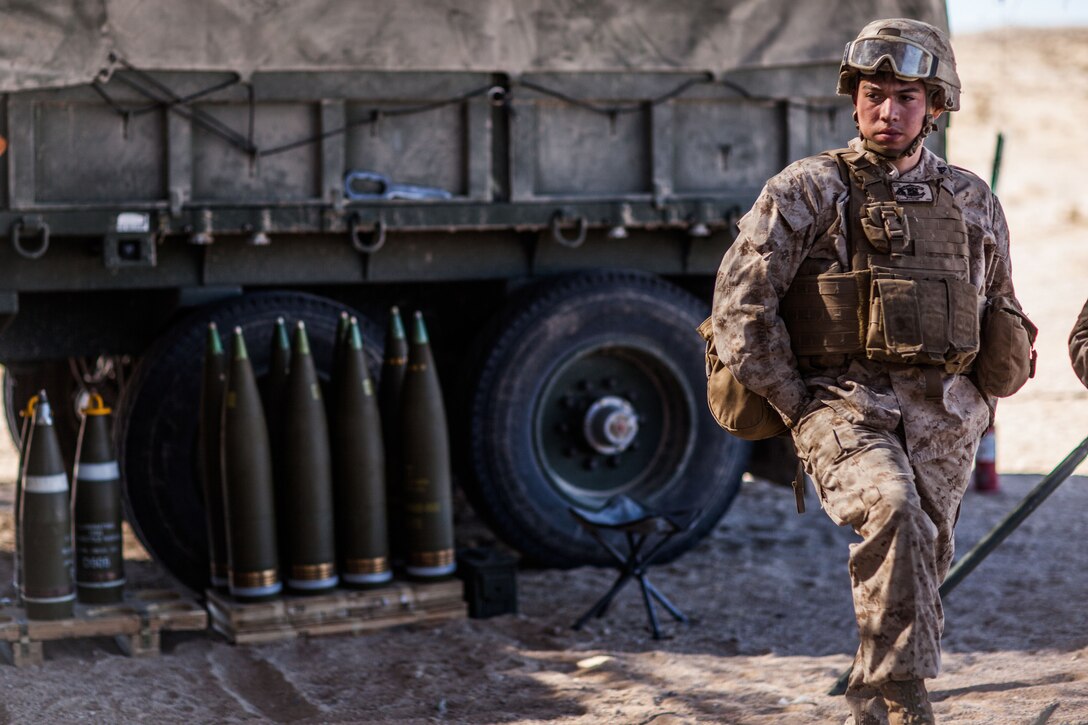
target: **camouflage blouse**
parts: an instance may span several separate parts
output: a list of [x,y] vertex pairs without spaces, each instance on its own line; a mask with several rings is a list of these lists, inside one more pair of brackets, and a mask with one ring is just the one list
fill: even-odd
[[[784,322],[778,314],[779,304],[805,258],[822,260],[840,271],[849,270],[849,257],[843,225],[849,195],[833,157],[819,154],[793,163],[767,182],[751,211],[740,220],[738,236],[724,256],[716,280],[712,315],[716,346],[722,361],[745,387],[767,398],[792,428],[806,412],[825,404],[851,423],[892,429],[902,423],[908,454],[917,461],[932,460],[978,438],[990,422],[995,400],[985,398],[967,376],[942,373],[943,397],[927,399],[924,373],[915,366],[886,364],[861,358],[843,361],[841,367],[803,373],[799,372]],[[968,233],[970,281],[979,292],[980,314],[988,298],[1000,295],[1014,296],[1009,255],[1008,229],[1000,203],[984,182],[972,173],[949,164],[925,148],[916,167],[901,176],[903,181],[926,181],[945,178],[961,208]],[[898,176],[894,168],[882,162],[890,177]],[[862,152],[858,138],[850,146]]]

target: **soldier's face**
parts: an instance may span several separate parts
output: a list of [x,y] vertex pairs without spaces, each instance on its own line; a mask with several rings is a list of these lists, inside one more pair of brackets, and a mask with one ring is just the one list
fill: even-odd
[[894,152],[903,152],[921,131],[926,111],[926,90],[922,81],[904,81],[889,75],[860,78],[854,101],[861,133],[866,138]]

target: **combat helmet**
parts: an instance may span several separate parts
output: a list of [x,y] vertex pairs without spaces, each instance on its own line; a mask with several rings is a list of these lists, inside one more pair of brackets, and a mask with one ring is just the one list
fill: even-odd
[[[894,18],[874,21],[865,26],[854,40],[846,45],[838,76],[837,93],[841,95],[851,95],[856,87],[859,75],[867,75],[886,70],[905,81],[921,80],[927,88],[927,113],[921,134],[900,156],[910,155],[935,127],[928,108],[939,108],[944,111],[957,111],[960,106],[960,82],[956,69],[955,57],[947,35],[937,27],[914,19]],[[866,145],[883,155],[889,156],[878,146],[867,140]]]

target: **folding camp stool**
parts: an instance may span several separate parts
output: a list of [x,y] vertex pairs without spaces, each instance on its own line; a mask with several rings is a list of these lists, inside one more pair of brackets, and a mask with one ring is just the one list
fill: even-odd
[[[592,617],[603,617],[619,591],[633,579],[638,581],[655,640],[662,637],[653,601],[657,600],[677,621],[688,624],[688,618],[648,580],[647,571],[656,556],[673,536],[689,530],[698,517],[699,510],[688,510],[665,512],[651,510],[626,495],[618,495],[608,500],[603,508],[593,511],[569,506],[569,511],[575,519],[613,558],[619,575],[608,591],[574,623],[573,629],[578,630]],[[626,540],[626,551],[609,541],[604,534],[609,531],[621,532]],[[649,544],[656,537],[656,542]]]

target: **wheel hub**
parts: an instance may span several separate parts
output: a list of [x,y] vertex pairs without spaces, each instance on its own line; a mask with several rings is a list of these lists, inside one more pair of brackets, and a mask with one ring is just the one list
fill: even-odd
[[553,486],[571,501],[583,506],[593,506],[618,493],[640,493],[645,496],[657,488],[659,479],[675,469],[676,450],[668,446],[677,415],[672,406],[678,395],[670,379],[652,357],[636,348],[609,345],[590,348],[568,359],[552,376],[542,393],[536,419],[536,449],[541,466]]
[[638,433],[639,426],[637,413],[629,402],[619,396],[605,396],[593,402],[584,415],[583,430],[587,443],[600,454],[611,455],[623,452],[631,445]]

